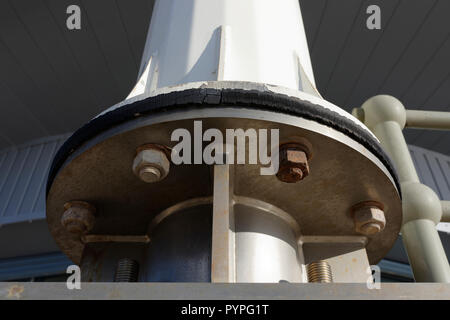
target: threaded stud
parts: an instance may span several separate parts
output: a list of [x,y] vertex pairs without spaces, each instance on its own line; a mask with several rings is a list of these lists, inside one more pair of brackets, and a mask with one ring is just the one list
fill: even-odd
[[311,263],[307,265],[307,270],[308,282],[315,283],[333,283],[331,268],[329,264],[325,261],[323,260],[319,260],[321,261],[316,261]]
[[123,258],[118,261],[118,262],[115,275],[114,282],[137,282],[138,278],[139,269],[139,265],[138,262],[132,259],[127,258]]

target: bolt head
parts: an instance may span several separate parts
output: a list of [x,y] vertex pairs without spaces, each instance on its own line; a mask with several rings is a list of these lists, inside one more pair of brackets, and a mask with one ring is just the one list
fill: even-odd
[[283,182],[290,183],[294,183],[299,181],[303,179],[309,175],[308,155],[303,149],[296,145],[288,144],[280,147],[280,163],[279,170],[277,174],[278,179]]
[[95,207],[88,203],[83,201],[72,201],[65,204],[64,207],[65,210],[61,218],[61,223],[69,233],[80,235],[89,232],[93,228],[95,221]]
[[385,216],[383,211],[380,207],[373,204],[366,204],[368,205],[358,206],[354,211],[353,216],[355,227],[356,232],[366,235],[373,235],[382,231],[386,224]]
[[132,169],[136,176],[137,176],[143,181],[147,183],[153,183],[161,180],[165,178],[169,172],[170,167],[170,163],[165,153],[158,149],[154,149],[150,148],[139,151],[134,160],[133,163]]

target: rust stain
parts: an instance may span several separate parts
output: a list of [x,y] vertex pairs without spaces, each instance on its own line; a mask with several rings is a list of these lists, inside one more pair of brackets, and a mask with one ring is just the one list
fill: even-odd
[[18,285],[14,285],[9,288],[7,299],[8,298],[15,298],[20,299],[21,297],[21,295],[24,291],[24,286]]

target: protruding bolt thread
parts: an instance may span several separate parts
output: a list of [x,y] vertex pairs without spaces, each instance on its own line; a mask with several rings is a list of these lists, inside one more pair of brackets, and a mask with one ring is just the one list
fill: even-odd
[[308,282],[315,283],[333,283],[331,268],[329,264],[325,261],[321,260],[320,261],[316,261],[311,263],[307,265],[307,270]]
[[159,181],[161,178],[161,172],[158,168],[150,166],[145,166],[140,169],[138,174],[140,179],[145,182],[149,183],[153,183]]
[[132,259],[128,258],[123,258],[118,261],[118,262],[115,275],[114,282],[137,282],[138,278],[139,269],[139,265],[138,262]]

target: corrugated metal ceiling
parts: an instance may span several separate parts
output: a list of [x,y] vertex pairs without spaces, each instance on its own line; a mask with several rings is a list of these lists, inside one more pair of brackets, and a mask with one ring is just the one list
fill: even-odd
[[[331,0],[300,0],[302,8],[317,84],[325,98],[348,110],[359,105],[371,96],[378,94],[390,94],[399,98],[409,109],[424,109],[450,112],[450,0],[370,0],[366,1],[356,0],[335,1]],[[450,132],[408,129],[405,133],[409,143],[438,151],[450,155]],[[366,9],[371,4],[380,5],[382,26],[381,30],[369,30],[365,27],[367,18]]]
[[[123,99],[134,84],[153,4],[153,0],[0,0],[0,109],[4,115],[0,120],[0,148],[19,144],[40,137],[73,131],[102,110]],[[371,96],[380,93],[392,94],[401,99],[410,109],[449,110],[450,106],[450,0],[343,0],[300,0],[318,87],[327,100],[350,110]],[[450,155],[450,132],[406,130],[407,142]],[[77,3],[82,9],[82,30],[70,32],[66,27],[66,7]],[[381,7],[382,30],[368,30],[366,26],[366,7],[374,3]]]

